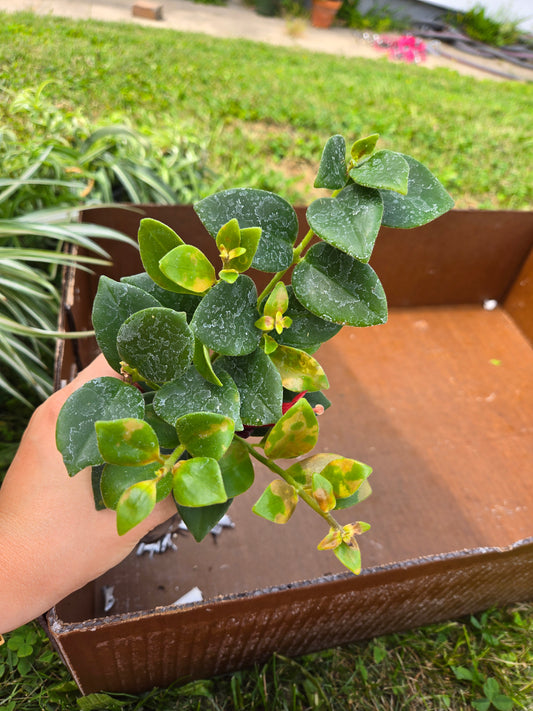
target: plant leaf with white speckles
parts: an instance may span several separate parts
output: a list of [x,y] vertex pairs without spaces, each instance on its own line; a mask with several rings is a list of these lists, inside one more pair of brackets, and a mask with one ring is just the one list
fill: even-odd
[[296,214],[292,206],[280,196],[267,191],[249,188],[235,188],[214,194],[196,203],[193,207],[207,230],[215,240],[220,228],[234,218],[238,218],[239,228],[260,227],[262,231],[258,247],[253,260],[252,266],[260,271],[275,272],[288,268],[292,262],[293,248],[298,232],[298,222]]
[[244,424],[257,426],[271,424],[277,421],[282,415],[282,407],[283,389],[280,375],[270,358],[259,348],[250,355],[239,357],[222,357],[217,361],[217,365],[228,373],[235,383],[240,394],[241,406],[241,418]]
[[98,447],[105,462],[124,466],[145,465],[159,458],[159,444],[156,434],[150,425],[141,419],[137,418],[123,418],[114,420],[98,420],[95,425]]
[[264,449],[266,456],[272,459],[285,458],[291,458],[305,454],[315,447],[318,437],[319,428],[316,416],[311,406],[305,398],[301,398],[277,421],[268,434],[264,444]]
[[375,153],[366,161],[350,170],[350,176],[355,183],[370,188],[392,190],[401,194],[406,195],[408,188],[409,165],[401,154],[388,150],[382,150]]
[[389,191],[380,191],[384,204],[383,225],[395,228],[411,228],[423,225],[435,219],[453,208],[454,202],[437,178],[422,164],[410,156],[403,155],[409,166],[408,192],[405,196]]
[[281,334],[274,333],[273,337],[280,344],[305,350],[315,348],[331,338],[341,330],[342,326],[324,320],[312,313],[301,304],[294,294],[293,288],[289,285],[287,289],[289,297],[289,304],[285,315],[290,317],[292,322],[290,327],[283,330]]
[[383,288],[375,272],[368,264],[364,264],[326,243],[315,244],[308,252],[303,260],[294,269],[292,283],[295,295],[304,307],[316,315],[334,323],[356,326],[369,326],[385,323],[387,319],[387,303]]
[[261,336],[261,332],[255,325],[258,315],[256,306],[257,298],[257,292],[253,282],[247,275],[241,275],[233,284],[222,281],[215,285],[204,297],[197,309],[191,322],[191,327],[197,337],[202,343],[216,352],[225,355],[245,355],[254,351],[258,346]]
[[317,176],[314,183],[314,187],[335,190],[340,189],[346,184],[346,143],[343,135],[334,135],[328,139],[324,147]]
[[202,297],[198,295],[173,292],[164,289],[155,283],[147,273],[143,272],[138,274],[122,277],[120,281],[124,283],[130,284],[149,293],[163,306],[179,312],[181,311],[187,313],[187,319],[190,320]]
[[142,418],[144,414],[144,401],[141,393],[134,387],[112,377],[103,377],[89,381],[71,395],[60,410],[56,426],[56,444],[63,457],[68,472],[71,476],[88,466],[102,464],[104,460],[98,449],[94,422],[105,418],[111,420],[126,417]]
[[118,333],[117,344],[119,355],[129,366],[136,368],[141,375],[152,382],[160,383],[176,379],[190,367],[194,349],[194,335],[186,322],[186,314],[162,307],[145,309],[134,314],[123,323]]
[[115,281],[105,276],[100,277],[97,291],[94,299],[92,313],[92,320],[96,338],[99,346],[107,361],[116,371],[120,373],[120,359],[117,348],[117,337],[120,327],[125,320],[134,313],[149,307],[156,307],[161,306],[160,302],[153,296],[137,287],[130,284]]
[[182,377],[165,384],[157,391],[154,397],[153,405],[155,412],[168,423],[174,427],[179,417],[195,412],[211,412],[229,417],[234,420],[237,431],[243,428],[240,416],[240,399],[237,387],[233,380],[217,363],[216,370],[221,385],[217,385],[206,380],[192,367],[185,372]]
[[353,184],[346,186],[335,198],[320,198],[316,200],[308,207],[306,215],[308,224],[321,239],[362,262],[368,262],[370,257],[380,228],[383,211],[383,203],[378,191]]

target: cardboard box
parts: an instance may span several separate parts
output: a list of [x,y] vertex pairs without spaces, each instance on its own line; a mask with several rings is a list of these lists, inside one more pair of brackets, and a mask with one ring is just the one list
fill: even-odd
[[[533,599],[533,365],[533,213],[454,211],[425,227],[406,231],[382,229],[371,261],[389,297],[390,317],[387,325],[365,329],[345,328],[317,354],[330,379],[332,407],[320,419],[319,451],[333,451],[365,461],[373,467],[371,498],[343,515],[343,523],[356,518],[370,522],[373,528],[360,539],[364,569],[359,577],[346,572],[333,555],[314,549],[325,532],[323,522],[301,504],[286,527],[276,526],[251,514],[251,505],[262,490],[260,484],[235,501],[229,512],[235,526],[197,545],[187,533],[174,538],[178,550],[155,556],[132,554],[125,562],[51,609],[46,618],[50,633],[83,693],[102,690],[132,692],[232,671],[267,660],[273,652],[295,655],[514,602]],[[81,272],[66,274],[62,323],[67,330],[89,328],[91,303],[98,277]],[[190,207],[147,207],[143,213],[168,223],[187,241],[215,248]],[[57,358],[57,386],[69,380],[96,353],[95,341],[63,342]],[[135,235],[142,213],[108,208],[89,212],[85,218]],[[136,249],[109,243],[115,263],[106,273],[115,278],[141,270]],[[195,586],[203,592],[203,602],[175,606],[175,600]],[[114,585],[115,606],[104,613],[102,586]],[[267,483],[272,475],[257,467],[257,479]]]

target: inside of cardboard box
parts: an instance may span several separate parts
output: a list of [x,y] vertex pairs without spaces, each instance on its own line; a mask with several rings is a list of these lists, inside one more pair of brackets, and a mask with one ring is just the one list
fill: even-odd
[[[366,501],[338,517],[346,523],[358,518],[372,523],[372,529],[360,539],[364,570],[464,549],[508,546],[532,535],[533,492],[524,474],[533,459],[533,353],[531,343],[505,308],[483,308],[483,299],[502,301],[519,274],[532,243],[530,234],[507,259],[507,274],[498,273],[499,283],[485,278],[490,266],[485,260],[482,269],[470,275],[464,268],[460,289],[477,289],[473,302],[432,304],[406,296],[408,282],[393,298],[388,324],[370,329],[345,329],[322,347],[317,357],[329,375],[332,406],[321,418],[318,451],[332,451],[367,462],[375,469],[370,480],[374,494]],[[69,623],[105,616],[102,587],[112,585],[116,602],[109,615],[171,605],[194,586],[201,590],[204,601],[344,573],[333,554],[316,550],[316,544],[327,531],[318,517],[300,504],[289,523],[281,527],[254,516],[250,508],[271,475],[258,466],[254,489],[236,500],[228,512],[235,526],[197,545],[190,535],[181,533],[172,539],[178,548],[156,556],[131,554],[127,560],[57,606],[58,618]],[[390,258],[385,252],[379,258],[390,275],[402,266],[402,257]],[[438,266],[428,266],[427,258],[419,272],[427,277]],[[63,362],[63,376],[67,371],[72,353]],[[81,354],[88,360],[94,345]],[[419,249],[427,249],[427,241],[421,240]],[[455,277],[446,276],[452,287]]]

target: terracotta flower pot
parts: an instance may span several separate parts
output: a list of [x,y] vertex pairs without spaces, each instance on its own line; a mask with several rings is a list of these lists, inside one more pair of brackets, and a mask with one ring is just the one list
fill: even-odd
[[329,28],[342,4],[342,0],[313,0],[311,18],[311,23],[314,27],[321,28]]

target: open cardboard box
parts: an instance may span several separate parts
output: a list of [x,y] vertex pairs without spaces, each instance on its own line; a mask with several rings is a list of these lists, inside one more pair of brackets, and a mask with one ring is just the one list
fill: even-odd
[[[54,607],[46,617],[50,633],[83,693],[102,690],[132,692],[232,671],[266,660],[274,652],[293,655],[469,613],[491,606],[533,599],[533,365],[533,213],[455,211],[422,228],[405,231],[382,229],[371,261],[389,297],[390,317],[387,325],[366,329],[347,328],[321,348],[318,357],[329,377],[332,406],[320,419],[319,451],[332,451],[364,461],[373,466],[373,496],[357,507],[356,517],[372,523],[372,529],[360,539],[364,569],[359,577],[346,572],[331,553],[316,551],[316,544],[326,532],[317,516],[301,505],[285,528],[253,516],[250,507],[262,489],[260,485],[236,500],[229,512],[235,526],[197,545],[187,533],[176,538],[177,550],[154,556],[132,554],[125,562]],[[110,208],[88,211],[84,220],[112,226],[135,237],[141,216],[152,216],[172,226],[187,241],[215,248],[190,206],[164,207],[142,206],[143,213]],[[90,328],[90,311],[98,276],[79,271],[66,273],[62,323],[66,330]],[[97,353],[94,340],[62,343],[55,366],[58,388]],[[115,278],[141,270],[138,254],[132,247],[108,243],[115,264],[105,272]],[[202,590],[203,602],[176,606],[175,601],[194,586]],[[102,587],[114,585],[115,606],[105,614]],[[257,467],[257,478],[267,483],[273,475]],[[342,522],[351,521],[355,512],[347,510]],[[299,211],[300,222],[305,228],[305,212]]]

